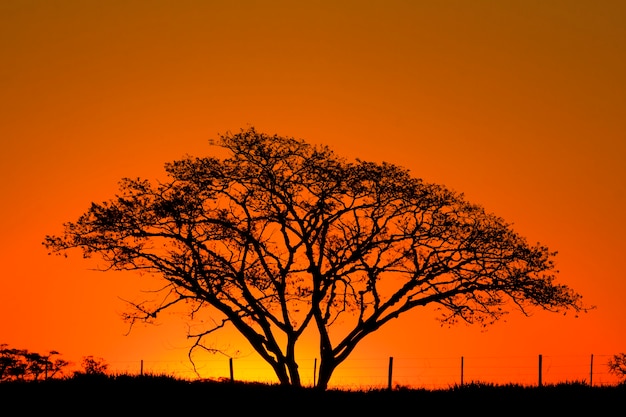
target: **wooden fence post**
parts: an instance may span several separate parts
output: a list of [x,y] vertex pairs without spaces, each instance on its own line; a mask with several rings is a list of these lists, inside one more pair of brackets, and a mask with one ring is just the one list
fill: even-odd
[[464,358],[465,357],[461,356],[461,369],[460,386],[462,387],[464,384]]
[[143,364],[144,366],[143,358],[140,362],[140,376],[143,376]]
[[229,358],[230,377],[230,381],[233,382],[234,382],[234,377],[233,362],[233,358]]
[[315,358],[314,361],[313,378],[313,387],[317,386],[316,385],[316,381],[317,367],[317,358]]
[[538,361],[538,386],[541,387],[542,385],[542,356],[543,355],[539,354]]
[[595,355],[591,354],[590,365],[590,380],[589,385],[592,386],[593,386],[593,364],[594,356]]
[[393,364],[393,357],[389,357],[388,376],[388,390],[392,390],[392,382]]

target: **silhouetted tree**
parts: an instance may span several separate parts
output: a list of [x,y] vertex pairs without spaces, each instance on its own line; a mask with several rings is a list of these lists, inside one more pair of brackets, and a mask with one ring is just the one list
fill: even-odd
[[59,358],[52,360],[52,357],[60,353],[56,351],[52,351],[47,355],[43,355],[23,349],[10,348],[5,344],[0,344],[0,381],[15,380],[35,380],[53,378],[67,366],[69,362]]
[[83,373],[87,375],[105,375],[108,369],[108,365],[103,358],[96,358],[91,355],[83,357],[81,365],[83,369]]
[[620,354],[613,355],[612,359],[609,360],[608,365],[610,372],[615,375],[623,381],[626,382],[626,353],[618,353]]
[[505,222],[444,187],[413,178],[406,169],[388,163],[350,162],[336,156],[328,147],[311,145],[301,140],[260,133],[252,128],[221,136],[216,143],[230,153],[227,158],[191,157],[165,164],[168,180],[154,185],[143,179],[122,179],[119,195],[109,201],[93,205],[76,222],[66,223],[62,236],[47,236],[43,244],[55,254],[79,247],[85,256],[99,255],[105,262],[104,270],[132,270],[157,274],[166,281],[164,302],[152,306],[140,302],[126,319],[151,321],[160,312],[178,303],[192,303],[192,314],[205,307],[219,316],[214,326],[188,336],[197,338],[193,348],[204,347],[202,338],[230,322],[273,369],[281,383],[301,386],[295,348],[305,329],[314,328],[319,339],[320,364],[317,385],[325,390],[335,368],[345,360],[362,339],[408,310],[427,305],[439,305],[443,322],[467,321],[487,324],[501,318],[509,301],[525,313],[528,306],[554,311],[585,310],[579,295],[566,286],[555,283],[554,254],[542,245],[530,245]]

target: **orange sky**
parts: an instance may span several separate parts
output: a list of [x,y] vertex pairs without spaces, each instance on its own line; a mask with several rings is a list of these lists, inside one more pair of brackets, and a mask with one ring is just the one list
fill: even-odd
[[[605,362],[613,353],[626,352],[626,274],[622,264],[626,250],[626,5],[621,1],[327,1],[305,2],[275,1],[38,1],[4,0],[0,2],[0,177],[0,269],[0,343],[39,352],[55,349],[77,364],[85,354],[105,358],[112,368],[137,370],[142,358],[149,369],[163,368],[189,376],[184,322],[174,317],[158,326],[138,327],[126,337],[121,298],[137,299],[140,289],[152,288],[134,274],[97,274],[78,252],[66,259],[48,256],[41,243],[46,234],[60,233],[62,222],[75,220],[91,203],[112,197],[122,176],[154,178],[162,174],[163,163],[189,154],[201,156],[212,152],[207,139],[254,124],[257,129],[326,144],[345,157],[390,162],[409,168],[414,175],[449,187],[511,222],[519,233],[556,251],[560,280],[578,291],[598,309],[578,318],[538,312],[528,319],[516,313],[486,330],[470,327],[441,328],[429,311],[416,311],[367,339],[331,382],[351,384],[386,383],[387,357],[395,357],[397,382],[407,384],[458,383],[458,363],[464,355],[466,379],[533,382],[538,353],[544,355],[544,381],[588,379],[590,354],[595,354],[596,382],[610,381]],[[225,333],[215,338],[215,345],[241,351],[239,377],[272,378],[255,361],[250,349],[235,337]],[[224,357],[211,356],[203,363],[207,375],[228,376],[228,365]],[[312,367],[315,351],[303,349],[303,368]],[[493,361],[485,371],[470,368],[482,360]],[[516,357],[523,362],[522,371],[507,368]]]

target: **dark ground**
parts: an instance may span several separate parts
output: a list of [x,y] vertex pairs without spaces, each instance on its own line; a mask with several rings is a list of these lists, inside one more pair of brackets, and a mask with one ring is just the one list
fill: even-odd
[[501,416],[518,415],[545,416],[589,416],[622,415],[626,407],[626,384],[607,387],[589,387],[579,383],[562,384],[542,387],[503,386],[474,384],[442,390],[402,389],[395,390],[349,391],[332,390],[321,392],[310,388],[295,389],[263,384],[219,382],[188,382],[165,377],[83,376],[68,379],[33,382],[1,382],[0,387],[0,415],[32,415],[59,414],[63,415],[168,416],[225,416],[304,416],[308,415],[331,416],[390,416],[455,415]]

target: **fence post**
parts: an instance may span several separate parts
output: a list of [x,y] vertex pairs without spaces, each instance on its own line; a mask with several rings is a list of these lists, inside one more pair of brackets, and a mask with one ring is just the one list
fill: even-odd
[[317,358],[315,358],[314,361],[313,378],[313,387],[317,386],[316,385],[316,381],[317,365]]
[[230,377],[230,381],[233,382],[234,382],[234,378],[233,363],[233,358],[229,358]]
[[464,358],[465,357],[461,356],[461,369],[460,386],[462,387],[464,384]]
[[541,387],[542,385],[542,356],[543,355],[539,354],[538,361],[538,386]]
[[389,357],[388,376],[388,390],[392,390],[392,382],[393,364],[393,357]]
[[144,366],[143,358],[140,362],[140,376],[143,376],[143,364]]
[[595,355],[591,354],[590,363],[590,381],[589,385],[592,386],[593,386],[593,364],[594,356]]

